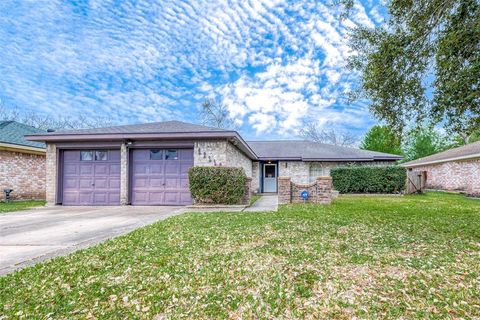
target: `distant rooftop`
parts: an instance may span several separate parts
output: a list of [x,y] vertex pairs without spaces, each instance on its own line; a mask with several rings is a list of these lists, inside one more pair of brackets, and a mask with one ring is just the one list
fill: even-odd
[[45,133],[45,131],[14,121],[0,121],[0,143],[5,143],[14,145],[32,147],[45,149],[45,143],[41,142],[29,141],[24,138],[25,135],[34,134]]
[[403,158],[397,155],[365,150],[322,143],[304,140],[279,140],[275,141],[246,141],[261,160],[278,160],[282,159],[286,160],[323,161],[378,161],[382,160],[389,161],[399,160]]
[[201,125],[177,121],[166,121],[162,122],[158,122],[141,124],[123,125],[100,128],[65,130],[61,130],[47,133],[47,135],[62,135],[66,134],[70,135],[79,134],[128,134],[157,133],[184,133],[207,132],[216,132],[229,131],[221,129],[202,125]]
[[418,166],[426,164],[446,162],[448,161],[457,160],[468,158],[472,158],[476,157],[480,158],[480,141],[476,142],[459,147],[451,149],[438,153],[425,157],[401,164],[406,167],[411,167]]

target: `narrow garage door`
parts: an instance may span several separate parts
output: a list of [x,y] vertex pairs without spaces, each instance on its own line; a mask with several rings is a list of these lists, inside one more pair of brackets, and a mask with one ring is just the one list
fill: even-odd
[[62,185],[63,193],[63,199],[62,203],[65,205],[120,205],[120,150],[65,150],[63,153],[63,181]]
[[131,169],[131,202],[135,205],[180,205],[191,204],[192,200],[190,195],[188,183],[188,169],[193,166],[193,149],[135,149],[132,154]]

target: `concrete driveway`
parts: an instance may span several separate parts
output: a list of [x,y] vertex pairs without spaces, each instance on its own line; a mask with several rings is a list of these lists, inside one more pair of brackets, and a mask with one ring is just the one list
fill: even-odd
[[21,268],[57,256],[67,254],[76,250],[96,244],[105,240],[128,232],[138,228],[183,212],[183,207],[164,207],[155,206],[145,207],[136,206],[108,207],[71,207],[55,206],[10,213],[0,214],[0,276]]

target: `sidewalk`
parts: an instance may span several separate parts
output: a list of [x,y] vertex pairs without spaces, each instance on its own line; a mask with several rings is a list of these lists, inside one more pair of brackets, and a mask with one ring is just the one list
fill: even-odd
[[276,195],[264,195],[259,199],[251,206],[244,209],[243,212],[252,212],[271,211],[277,211],[278,209],[278,196]]

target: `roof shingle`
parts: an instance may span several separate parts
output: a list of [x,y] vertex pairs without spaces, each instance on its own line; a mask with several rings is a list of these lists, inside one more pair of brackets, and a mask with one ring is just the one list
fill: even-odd
[[26,140],[24,136],[32,134],[45,133],[45,131],[36,128],[14,121],[0,121],[0,142],[3,143],[13,144],[15,145],[32,147],[45,149],[45,143],[41,142],[30,141]]
[[474,157],[477,155],[480,159],[480,141],[476,142],[459,147],[451,149],[445,151],[404,163],[403,166],[409,167],[418,166],[425,164],[441,162],[445,162],[456,159],[461,158],[470,157]]
[[352,148],[339,146],[304,140],[282,140],[278,141],[246,141],[250,146],[260,159],[267,159],[274,160],[279,159],[329,161],[362,161],[385,160],[398,160],[403,158],[401,156]]

